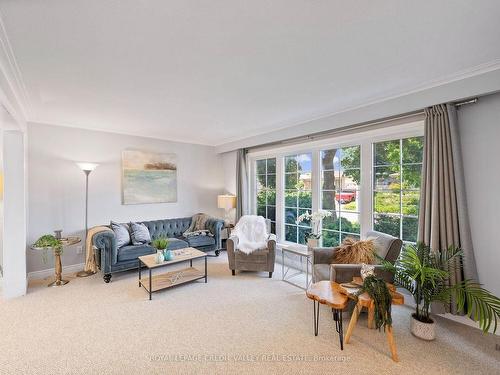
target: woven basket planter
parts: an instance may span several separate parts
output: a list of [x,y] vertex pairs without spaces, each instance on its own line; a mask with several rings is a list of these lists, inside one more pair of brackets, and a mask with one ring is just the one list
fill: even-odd
[[435,322],[425,323],[415,319],[413,313],[410,324],[410,330],[413,335],[419,338],[427,341],[431,341],[435,339]]

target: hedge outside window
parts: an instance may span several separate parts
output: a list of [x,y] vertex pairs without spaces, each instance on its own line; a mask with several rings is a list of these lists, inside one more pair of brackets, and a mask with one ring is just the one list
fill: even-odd
[[276,158],[267,158],[269,159],[257,160],[256,163],[256,172],[257,214],[271,220],[271,232],[276,234]]
[[300,225],[296,224],[297,217],[307,211],[312,212],[312,188],[311,184],[312,166],[312,154],[309,153],[294,155],[284,157],[284,177],[285,185],[284,198],[285,208],[284,212],[285,234],[285,240],[301,244],[306,244],[306,233],[311,231],[310,222],[305,221],[300,223]]
[[404,139],[381,142],[373,144],[373,174],[374,178],[373,203],[373,226],[375,230],[389,234],[408,242],[416,242],[417,238],[420,191],[423,150],[423,137],[413,137]]
[[359,202],[361,183],[360,146],[354,146],[335,149],[324,150],[320,152],[321,164],[321,205],[322,209],[332,211],[332,216],[324,219],[322,225],[322,240],[323,245],[328,247],[337,246],[347,237],[351,237],[356,239],[360,239],[360,211]]

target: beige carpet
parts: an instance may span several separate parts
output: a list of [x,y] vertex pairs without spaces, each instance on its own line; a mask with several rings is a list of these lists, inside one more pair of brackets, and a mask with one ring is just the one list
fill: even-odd
[[[408,331],[410,308],[395,306],[393,314],[395,337],[401,362],[395,363],[390,359],[385,334],[366,329],[366,316],[362,317],[353,335],[352,342],[341,352],[330,311],[324,307],[321,311],[319,337],[313,336],[312,315],[312,302],[307,300],[303,291],[279,280],[281,274],[277,271],[273,279],[267,279],[266,274],[244,273],[232,278],[223,252],[220,258],[209,258],[209,283],[197,282],[154,294],[152,302],[148,300],[146,292],[137,286],[137,275],[133,272],[116,275],[110,284],[105,284],[99,274],[83,280],[72,278],[69,284],[60,288],[46,288],[46,281],[31,282],[28,296],[0,303],[0,374],[138,374],[153,373],[164,374],[267,373],[294,374],[488,374],[500,373],[500,351],[495,351],[495,344],[500,344],[498,336],[483,336],[480,331],[439,317],[437,340],[429,343],[413,337]],[[344,320],[346,328],[349,320],[347,315]]]

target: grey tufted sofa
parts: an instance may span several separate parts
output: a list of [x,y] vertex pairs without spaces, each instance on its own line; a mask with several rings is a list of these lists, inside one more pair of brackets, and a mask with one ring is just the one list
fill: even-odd
[[[159,237],[165,237],[169,239],[168,249],[173,250],[190,247],[206,252],[214,250],[218,256],[221,246],[221,232],[224,222],[221,220],[214,218],[209,219],[206,224],[208,229],[215,236],[195,236],[187,238],[183,237],[183,233],[190,227],[192,217],[169,219],[142,222],[148,228],[153,240]],[[144,245],[127,245],[117,249],[114,232],[110,231],[105,231],[96,234],[93,238],[93,243],[96,248],[96,260],[100,269],[104,275],[104,280],[106,283],[110,282],[112,273],[133,269],[138,267],[138,257],[144,255],[152,254],[156,252],[154,248],[148,244]]]

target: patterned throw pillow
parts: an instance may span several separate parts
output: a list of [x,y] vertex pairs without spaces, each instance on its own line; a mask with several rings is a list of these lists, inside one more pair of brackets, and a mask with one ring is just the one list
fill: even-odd
[[131,239],[129,229],[129,225],[125,224],[118,223],[111,221],[110,226],[113,231],[115,235],[116,242],[117,248],[120,248],[127,245],[130,245],[131,241]]
[[146,244],[151,242],[151,238],[150,233],[148,229],[145,224],[141,223],[130,222],[131,234],[132,245],[139,245]]
[[334,263],[341,264],[361,264],[359,263],[373,264],[375,259],[374,250],[374,245],[373,240],[360,240],[358,241],[352,238],[348,237],[343,241],[342,246],[339,246],[335,252],[334,257]]

